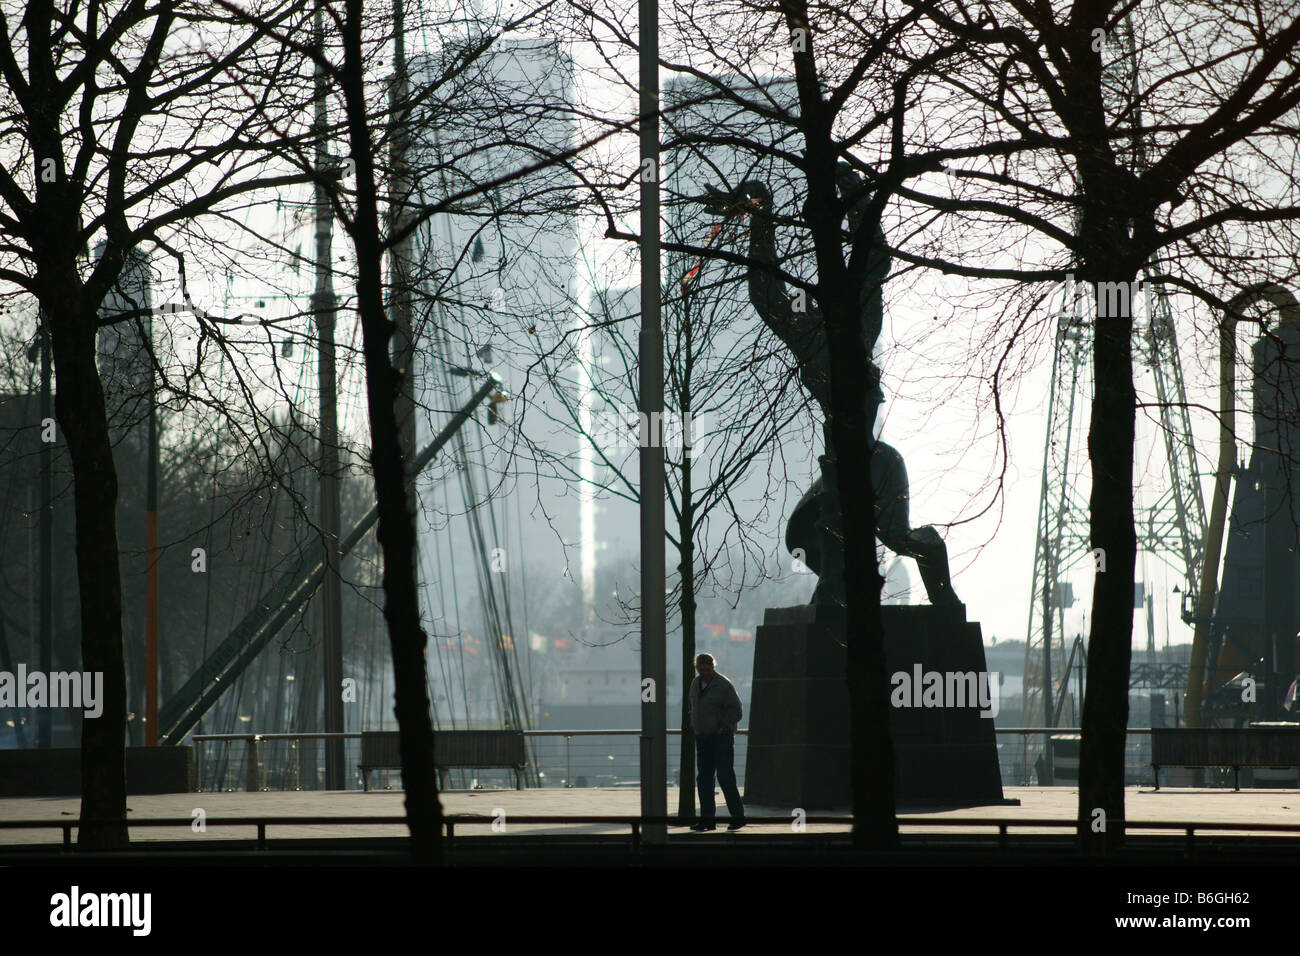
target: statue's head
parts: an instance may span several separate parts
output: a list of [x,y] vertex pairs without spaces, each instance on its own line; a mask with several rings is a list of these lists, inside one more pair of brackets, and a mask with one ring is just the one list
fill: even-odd
[[760,180],[746,180],[737,187],[735,193],[743,200],[756,200],[770,205],[772,197],[769,187]]
[[855,234],[871,198],[871,191],[864,187],[864,180],[847,161],[841,160],[837,163],[836,174],[836,182],[841,199],[849,204],[847,212],[847,226],[850,237]]

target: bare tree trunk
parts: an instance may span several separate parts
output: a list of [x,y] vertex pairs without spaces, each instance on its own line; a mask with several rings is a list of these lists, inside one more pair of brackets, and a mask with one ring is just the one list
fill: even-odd
[[405,805],[411,834],[413,859],[420,864],[442,863],[441,816],[434,762],[434,736],[427,686],[426,659],[427,636],[421,625],[414,563],[415,527],[406,492],[405,470],[396,411],[400,380],[391,360],[390,341],[396,329],[384,311],[381,273],[382,249],[373,160],[366,114],[361,33],[363,0],[347,0],[341,80],[348,114],[348,130],[356,174],[356,216],[353,233],[358,265],[357,305],[362,327],[372,448],[371,455],[378,509],[378,537],[384,560],[385,619],[388,627],[394,670],[395,714],[399,727]]
[[121,821],[121,825],[85,827],[79,831],[78,844],[91,849],[113,849],[127,846],[125,758],[126,680],[123,651],[122,600],[116,516],[118,485],[111,447],[104,394],[96,363],[96,312],[84,302],[72,269],[60,285],[70,291],[58,302],[41,301],[50,322],[54,362],[57,376],[56,415],[70,452],[75,479],[76,557],[79,588],[83,670],[103,674],[103,710],[99,718],[83,720],[81,751],[82,797],[80,821]]
[[894,756],[889,731],[888,683],[880,602],[883,585],[875,547],[875,492],[870,480],[871,449],[863,405],[862,372],[866,358],[858,329],[857,296],[832,296],[822,298],[831,360],[833,462],[827,474],[834,479],[833,499],[839,502],[843,537],[843,569],[847,655],[846,678],[849,692],[852,752],[851,777],[853,786],[854,844],[885,849],[897,845],[894,793]]
[[[1121,316],[1104,315],[1099,296],[1094,296],[1094,363],[1095,386],[1089,440],[1092,477],[1090,508],[1091,543],[1100,552],[1095,579],[1082,727],[1078,829],[1081,849],[1111,851],[1123,843],[1125,819],[1124,794],[1125,756],[1136,549],[1132,484],[1136,401],[1132,371],[1132,321],[1129,309]],[[1136,273],[1113,256],[1087,256],[1088,225],[1082,231],[1086,250],[1081,272],[1087,288],[1096,292],[1096,282],[1130,281]]]
[[[898,844],[894,796],[894,756],[889,731],[889,689],[880,601],[883,586],[875,546],[875,492],[870,480],[871,438],[866,413],[868,355],[862,340],[861,297],[845,263],[841,224],[845,214],[836,194],[837,153],[832,106],[824,100],[811,40],[794,54],[805,153],[803,170],[808,188],[803,214],[814,241],[818,276],[817,297],[821,305],[830,360],[829,463],[822,476],[829,501],[839,506],[843,539],[842,581],[847,649],[846,680],[850,701],[854,842],[859,847],[890,848]],[[784,8],[788,28],[807,32],[809,23],[805,0],[791,0]],[[878,223],[863,220],[858,226],[856,236],[871,237]],[[862,269],[856,284],[867,281],[866,269]]]

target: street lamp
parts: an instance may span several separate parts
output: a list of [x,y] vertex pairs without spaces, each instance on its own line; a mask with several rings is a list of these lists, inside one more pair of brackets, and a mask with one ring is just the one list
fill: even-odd
[[[52,669],[52,443],[41,440],[39,455],[39,484],[40,506],[39,535],[39,591],[38,636],[40,668],[48,676]],[[38,334],[28,350],[29,361],[40,361],[40,416],[43,430],[45,422],[52,418],[52,362],[51,345],[43,314],[38,312]],[[51,712],[49,708],[39,708],[37,718],[37,747],[46,748],[51,747]]]

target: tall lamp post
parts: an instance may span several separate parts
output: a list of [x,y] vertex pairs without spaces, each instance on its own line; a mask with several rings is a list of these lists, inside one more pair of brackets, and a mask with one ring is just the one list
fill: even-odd
[[[315,236],[316,285],[311,304],[319,335],[318,376],[320,399],[320,454],[321,492],[319,519],[325,541],[327,568],[322,588],[323,675],[325,732],[335,735],[343,734],[345,726],[342,702],[343,660],[342,647],[340,559],[339,553],[341,496],[338,467],[337,383],[335,359],[335,333],[337,302],[332,285],[331,271],[332,213],[327,190],[318,181],[314,194],[316,214]],[[328,128],[326,110],[327,81],[323,68],[317,63],[314,78],[315,93],[314,118],[316,145],[315,159],[318,172],[332,165],[325,137]],[[326,739],[326,789],[343,790],[346,785],[343,739],[338,735]],[[314,33],[317,45],[324,45],[324,8],[318,2],[314,15]]]
[[[642,724],[640,756],[641,816],[665,818],[667,811],[667,740],[665,582],[664,452],[662,440],[663,384],[663,342],[660,311],[659,93],[658,72],[658,0],[639,0],[640,172],[641,285],[640,290],[642,327],[639,336],[639,410],[642,414],[639,457],[640,497]],[[666,843],[666,823],[644,824],[643,832],[646,843]]]
[[[52,443],[41,441],[39,452],[39,496],[40,500],[38,570],[39,577],[38,648],[41,671],[48,675],[52,670],[52,524],[53,520],[52,481]],[[51,345],[42,313],[38,321],[38,334],[28,353],[29,361],[40,361],[40,381],[39,414],[42,425],[53,417],[52,404],[52,366]],[[36,746],[42,748],[51,747],[51,709],[39,708],[37,714]]]
[[[147,430],[146,521],[146,746],[158,746],[159,647],[158,580],[158,472],[159,458],[157,416],[157,394],[151,362],[149,374]],[[147,319],[146,334],[152,344],[152,311]]]

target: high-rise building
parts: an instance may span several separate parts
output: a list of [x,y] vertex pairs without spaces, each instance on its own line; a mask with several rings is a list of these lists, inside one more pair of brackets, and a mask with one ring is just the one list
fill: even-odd
[[[543,385],[558,372],[547,364],[546,344],[560,341],[573,326],[574,268],[577,245],[576,180],[562,165],[546,166],[546,159],[571,148],[575,137],[572,63],[558,43],[504,38],[464,66],[450,67],[465,49],[463,40],[411,61],[411,89],[418,91],[409,126],[413,203],[423,205],[453,199],[449,210],[430,217],[416,233],[410,268],[415,287],[412,322],[416,446],[424,446],[491,371],[500,376],[506,401],[481,410],[416,482],[420,572],[426,625],[435,639],[481,642],[470,669],[492,659],[493,702],[476,701],[466,682],[445,704],[458,718],[490,721],[494,710],[505,715],[504,698],[528,699],[538,679],[526,648],[530,613],[566,619],[580,603],[578,575],[579,497],[564,475],[546,463],[551,447],[569,433],[565,402],[549,397]],[[511,673],[491,653],[498,629],[504,636],[499,653]]]

